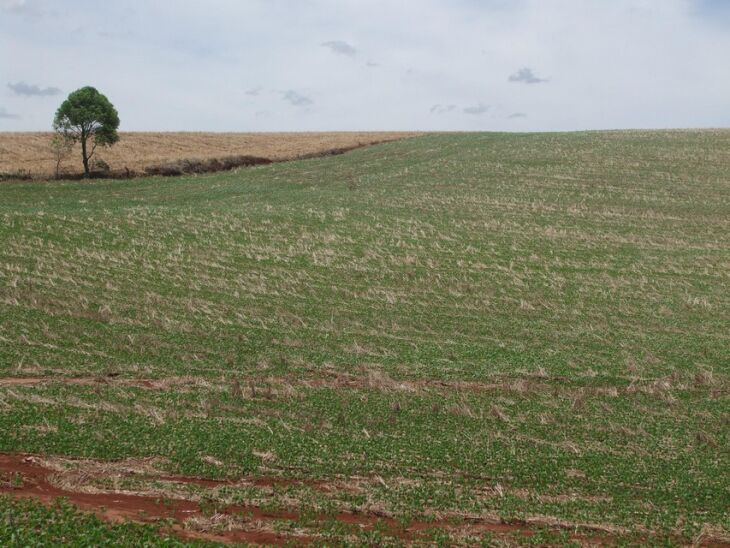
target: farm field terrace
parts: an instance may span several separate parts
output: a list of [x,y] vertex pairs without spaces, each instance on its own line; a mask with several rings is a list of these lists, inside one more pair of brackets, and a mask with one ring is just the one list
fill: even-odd
[[562,134],[458,134],[425,136],[359,149],[341,156],[276,164],[196,177],[115,181],[6,183],[0,187],[0,489],[0,543],[32,544],[39,529],[47,541],[190,542],[405,544],[728,543],[730,529],[730,131],[597,132]]

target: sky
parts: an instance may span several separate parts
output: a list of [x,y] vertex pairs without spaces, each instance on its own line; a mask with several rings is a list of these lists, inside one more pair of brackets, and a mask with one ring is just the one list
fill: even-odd
[[50,130],[54,112],[69,92],[90,84],[106,95],[119,111],[122,131],[288,131],[379,130],[556,131],[593,129],[730,127],[730,0],[66,0],[0,0],[0,131]]

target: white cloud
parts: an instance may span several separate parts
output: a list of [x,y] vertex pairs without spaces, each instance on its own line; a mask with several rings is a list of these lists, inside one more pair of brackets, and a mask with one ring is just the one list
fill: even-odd
[[7,111],[4,107],[0,107],[0,119],[13,120],[21,119],[18,115]]
[[312,105],[314,100],[293,90],[288,90],[282,93],[283,99],[291,104],[291,105],[300,107]]
[[489,106],[482,103],[472,106],[470,106],[463,108],[463,112],[467,114],[474,115],[478,115],[485,114],[489,110]]
[[457,105],[453,104],[444,105],[440,104],[436,104],[431,107],[430,112],[433,114],[442,114],[447,113],[454,112],[458,109]]
[[348,43],[340,40],[336,40],[334,41],[328,41],[321,44],[324,47],[329,48],[332,52],[337,54],[342,55],[353,57],[357,54],[357,49]]
[[27,9],[28,5],[27,0],[0,0],[0,10],[11,12],[17,12],[22,10]]
[[[66,91],[93,84],[110,98],[120,112],[122,129],[201,130],[454,129],[471,130],[516,129],[513,113],[528,112],[530,117],[519,121],[520,130],[560,130],[589,128],[730,126],[730,66],[725,59],[730,48],[730,18],[708,12],[709,0],[479,0],[421,0],[416,11],[411,3],[386,0],[314,0],[304,3],[275,0],[212,0],[213,9],[195,0],[129,0],[123,3],[70,0],[61,4],[50,0],[1,0],[0,35],[4,38],[0,69],[7,82],[46,82]],[[5,88],[0,102],[20,119],[3,119],[3,129],[49,129],[57,101],[28,101]],[[521,66],[531,69],[531,79],[551,79],[547,85],[518,85],[508,80]],[[438,117],[429,113],[435,105],[460,105]],[[360,62],[345,62],[350,56],[339,43],[356,50]],[[470,116],[464,109],[479,109],[481,100],[490,112]],[[29,17],[21,12],[33,9],[44,17]],[[115,30],[100,37],[97,28]],[[332,54],[338,46],[342,51],[339,59]]]
[[44,97],[47,96],[54,96],[60,94],[61,90],[56,87],[43,87],[33,84],[28,84],[22,81],[15,83],[8,83],[7,85],[10,90],[17,95],[29,97],[34,96]]
[[549,80],[542,78],[537,77],[530,68],[526,67],[520,69],[515,73],[509,76],[508,81],[511,82],[516,82],[527,84],[534,84],[545,83],[549,81]]

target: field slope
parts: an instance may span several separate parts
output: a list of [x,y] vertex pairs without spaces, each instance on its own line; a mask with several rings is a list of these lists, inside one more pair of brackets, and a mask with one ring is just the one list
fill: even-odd
[[[0,542],[33,542],[37,529],[70,542],[176,538],[271,543],[535,542],[545,544],[615,542],[721,543],[730,536],[730,131],[436,135],[378,145],[343,155],[191,178],[0,184],[0,492]],[[57,494],[102,517],[164,522],[158,534],[144,526],[110,525],[65,506],[46,508],[18,497],[48,501]]]

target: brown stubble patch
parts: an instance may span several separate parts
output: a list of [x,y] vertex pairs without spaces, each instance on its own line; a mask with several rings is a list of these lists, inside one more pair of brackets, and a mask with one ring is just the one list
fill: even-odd
[[[52,471],[56,482],[70,482],[76,485],[90,485],[93,480],[136,480],[140,482],[154,482],[158,484],[189,485],[207,489],[222,487],[244,487],[251,486],[264,488],[296,486],[304,486],[325,490],[330,489],[329,482],[316,480],[293,479],[277,476],[246,476],[235,479],[217,479],[167,474],[170,464],[168,460],[160,457],[141,459],[125,459],[117,461],[101,461],[90,459],[67,458],[58,456],[27,456],[26,461]],[[213,457],[203,456],[202,460],[209,463],[213,461],[223,465]],[[146,491],[136,490],[137,494],[151,494]]]
[[[570,397],[574,408],[579,410],[588,398],[597,397],[611,399],[629,395],[642,395],[658,398],[671,405],[676,401],[675,391],[706,392],[716,395],[727,394],[730,389],[730,380],[727,376],[706,371],[684,375],[678,374],[656,378],[629,377],[615,379],[629,382],[624,385],[574,385],[582,379],[577,377],[570,379],[538,373],[518,372],[506,375],[493,375],[494,382],[474,381],[451,379],[395,379],[377,366],[366,367],[354,374],[337,371],[324,371],[310,375],[262,376],[250,377],[244,374],[234,376],[223,374],[219,379],[184,376],[160,378],[129,378],[103,375],[82,377],[42,376],[0,378],[0,387],[33,386],[52,384],[87,386],[128,387],[150,390],[185,392],[207,391],[228,392],[235,399],[276,399],[298,397],[300,388],[313,389],[323,388],[328,389],[374,390],[393,393],[415,393],[426,392],[469,393],[494,392],[519,395],[542,394]],[[502,413],[493,409],[492,415],[508,423]]]
[[[415,132],[337,132],[315,133],[213,133],[191,132],[121,132],[119,143],[98,153],[115,171],[127,168],[142,173],[147,166],[191,158],[204,160],[245,154],[280,161],[310,156],[329,151],[356,147],[417,136]],[[52,134],[47,132],[30,132],[24,133],[0,132],[0,148],[5,152],[0,159],[0,173],[12,173],[20,170],[29,172],[35,176],[52,176],[55,171],[55,163],[50,146]],[[80,149],[78,145],[63,163],[63,172],[82,173]]]

